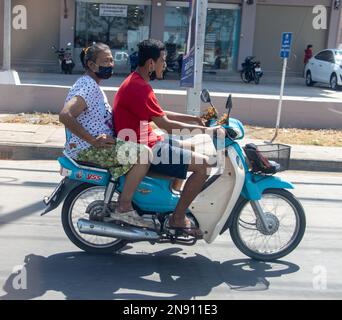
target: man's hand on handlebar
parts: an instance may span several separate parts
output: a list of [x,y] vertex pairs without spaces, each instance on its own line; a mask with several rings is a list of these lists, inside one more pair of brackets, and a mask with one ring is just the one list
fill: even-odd
[[202,126],[206,126],[206,124],[205,120],[204,120],[200,117],[196,117],[196,121],[198,124],[198,125]]
[[213,136],[214,137],[224,138],[226,134],[226,130],[221,126],[213,126],[215,127],[211,127],[207,129],[208,134]]

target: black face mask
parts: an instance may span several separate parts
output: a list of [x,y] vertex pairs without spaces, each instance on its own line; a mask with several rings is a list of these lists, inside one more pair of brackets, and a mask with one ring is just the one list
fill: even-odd
[[96,76],[101,79],[106,79],[104,80],[111,78],[113,74],[113,67],[111,66],[107,67],[99,66],[99,71],[94,73],[96,74]]
[[151,81],[153,81],[157,78],[156,71],[154,71],[150,73],[149,76]]

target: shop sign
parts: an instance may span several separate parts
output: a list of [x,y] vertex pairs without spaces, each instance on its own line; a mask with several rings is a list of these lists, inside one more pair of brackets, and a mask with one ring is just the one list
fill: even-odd
[[99,14],[100,16],[115,17],[127,17],[127,13],[128,9],[127,5],[122,5],[104,4],[100,4],[99,9]]

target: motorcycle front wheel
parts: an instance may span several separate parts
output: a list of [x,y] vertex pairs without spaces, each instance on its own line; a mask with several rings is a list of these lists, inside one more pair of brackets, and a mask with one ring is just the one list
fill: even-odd
[[[90,184],[84,183],[72,191],[65,200],[62,210],[62,222],[63,228],[70,241],[78,247],[86,252],[103,254],[108,253],[114,253],[124,247],[128,242],[120,239],[83,234],[78,230],[77,223],[79,219],[85,219],[89,220],[91,212],[96,213],[96,211],[101,210],[101,203],[104,201],[105,187],[92,185]],[[114,199],[116,194],[114,194],[113,199]]]
[[261,222],[256,216],[251,206],[250,201],[246,199],[240,202],[234,213],[233,220],[230,229],[231,237],[234,243],[241,252],[253,259],[261,261],[271,261],[279,259],[289,254],[298,246],[302,239],[306,228],[306,220],[304,210],[302,206],[295,196],[286,190],[280,189],[269,189],[263,193],[262,198],[259,202],[266,216],[267,223],[272,226],[271,230],[265,230]]

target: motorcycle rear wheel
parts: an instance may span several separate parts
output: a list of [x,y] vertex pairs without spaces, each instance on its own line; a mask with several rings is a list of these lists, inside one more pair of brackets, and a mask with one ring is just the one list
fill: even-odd
[[62,222],[63,228],[70,241],[79,248],[90,253],[101,254],[114,253],[123,248],[128,242],[124,240],[90,235],[81,234],[77,227],[77,223],[78,219],[83,218],[89,220],[89,215],[85,212],[87,207],[93,202],[104,200],[105,187],[92,185],[93,184],[84,183],[72,191],[67,197],[64,202],[62,210]]
[[[306,220],[303,207],[293,194],[286,190],[280,189],[269,189],[264,192],[260,203],[270,222],[275,224],[274,233],[270,234],[262,228],[261,224],[255,216],[253,209],[251,208],[249,200],[243,200],[235,210],[232,223],[230,229],[230,234],[234,243],[241,252],[253,259],[261,261],[271,261],[279,259],[291,253],[299,244],[303,238],[306,226]],[[292,232],[289,232],[290,224],[284,222],[287,213],[292,213],[292,219],[295,223]],[[280,217],[276,210],[287,212]],[[279,201],[276,205],[272,204],[272,199]],[[284,237],[289,239],[287,241],[283,241]],[[283,231],[281,235],[280,237],[280,231]],[[269,207],[272,210],[268,211]],[[285,243],[281,244],[282,241]]]

